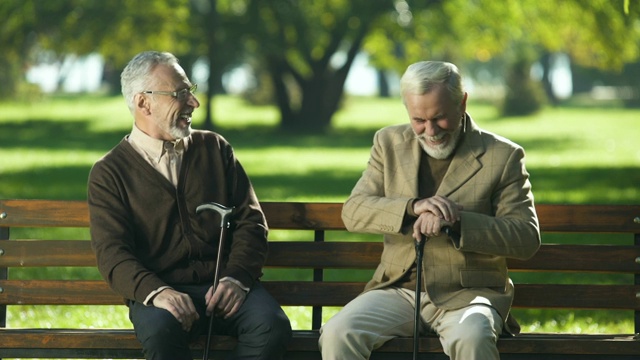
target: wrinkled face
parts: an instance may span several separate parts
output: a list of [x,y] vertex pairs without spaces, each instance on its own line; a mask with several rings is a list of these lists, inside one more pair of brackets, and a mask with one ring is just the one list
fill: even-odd
[[[140,126],[137,121],[138,126],[150,136],[158,139],[172,141],[188,136],[191,130],[192,115],[194,110],[200,105],[195,95],[189,93],[182,101],[171,95],[153,94],[139,94],[146,97],[146,107],[147,111],[142,121],[144,125]],[[154,79],[152,91],[160,91],[175,92],[189,88],[192,84],[187,77],[183,69],[177,64],[171,66],[165,65],[159,65],[153,70],[151,75]]]
[[438,159],[444,159],[449,157],[454,151],[461,132],[463,119],[466,108],[466,100],[467,94],[465,93],[463,99],[460,103],[454,103],[449,94],[443,86],[439,86],[424,95],[410,94],[405,94],[404,99],[406,107],[410,120],[412,128],[425,152],[432,157]]

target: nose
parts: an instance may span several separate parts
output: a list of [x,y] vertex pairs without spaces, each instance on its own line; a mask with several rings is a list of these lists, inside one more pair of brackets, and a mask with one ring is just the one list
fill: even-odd
[[194,108],[198,108],[200,105],[200,104],[197,98],[194,93],[189,93],[187,104]]
[[435,122],[430,120],[426,120],[424,124],[424,134],[427,136],[434,136],[438,134],[439,132],[439,128]]

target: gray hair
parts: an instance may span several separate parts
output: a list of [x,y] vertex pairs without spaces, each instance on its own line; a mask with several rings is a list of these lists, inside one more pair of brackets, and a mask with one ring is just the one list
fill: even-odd
[[178,63],[178,59],[172,54],[167,52],[149,51],[138,53],[127,65],[121,75],[121,83],[122,93],[131,112],[134,112],[134,96],[138,93],[148,90],[150,86],[154,85],[154,79],[149,76],[156,66],[161,65],[173,65]]
[[429,92],[439,85],[444,85],[451,96],[451,99],[457,103],[462,101],[464,94],[460,74],[458,68],[453,64],[448,62],[432,61],[421,61],[413,64],[409,66],[403,75],[400,81],[400,85],[401,95],[404,103],[405,94],[415,94],[422,95]]

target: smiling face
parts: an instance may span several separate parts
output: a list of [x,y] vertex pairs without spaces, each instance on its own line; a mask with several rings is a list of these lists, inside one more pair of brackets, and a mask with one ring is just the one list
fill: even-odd
[[466,108],[466,102],[467,94],[465,93],[460,103],[452,100],[450,94],[442,84],[423,94],[404,93],[404,100],[413,130],[425,152],[432,157],[438,159],[448,158],[454,151],[462,129],[462,124]]
[[[179,100],[171,95],[151,94],[136,94],[136,125],[148,135],[156,139],[173,141],[190,135],[193,111],[200,105],[194,94],[189,93],[184,100]],[[150,76],[154,78],[152,91],[163,91],[172,92],[187,89],[192,85],[182,68],[177,64],[168,65],[160,64],[153,69]]]

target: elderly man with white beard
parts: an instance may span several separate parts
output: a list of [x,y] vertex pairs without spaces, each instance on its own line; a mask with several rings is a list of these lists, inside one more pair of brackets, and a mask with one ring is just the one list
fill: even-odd
[[[447,62],[425,61],[410,65],[401,79],[401,95],[409,117],[409,123],[383,128],[375,134],[368,164],[343,207],[342,218],[348,230],[383,235],[384,248],[378,268],[362,293],[348,304],[322,327],[319,344],[323,359],[368,359],[372,351],[394,337],[411,336],[414,328],[415,294],[420,293],[419,325],[421,332],[438,334],[446,355],[457,360],[500,359],[496,344],[501,333],[518,333],[519,327],[509,312],[515,291],[506,266],[506,258],[527,259],[534,255],[540,245],[539,227],[528,173],[524,166],[525,154],[523,148],[502,137],[480,129],[466,111],[468,94],[462,89],[461,77],[456,66]],[[425,241],[421,284],[416,283],[417,266],[415,245],[416,241]],[[445,226],[458,235],[449,237],[443,230]]]

